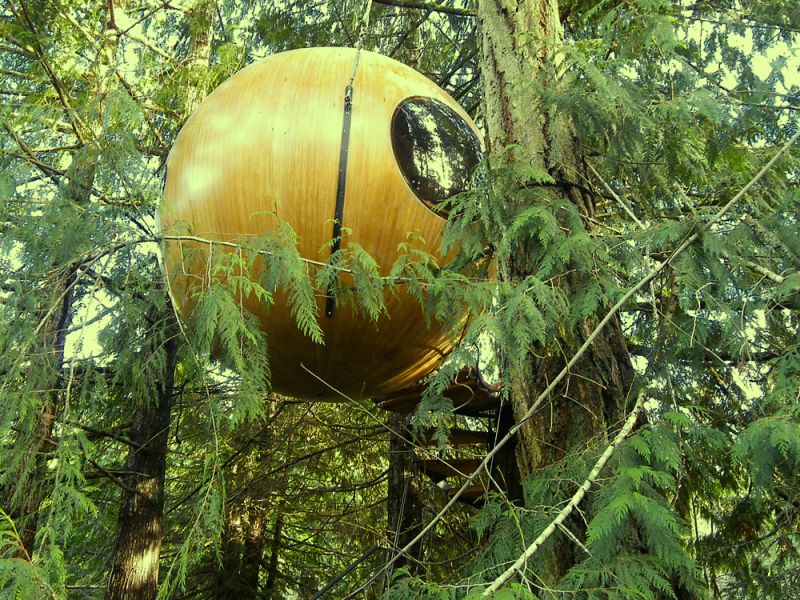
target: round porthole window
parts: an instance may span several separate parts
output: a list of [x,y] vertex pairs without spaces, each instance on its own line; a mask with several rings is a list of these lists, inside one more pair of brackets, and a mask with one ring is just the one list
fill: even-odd
[[392,118],[391,135],[393,150],[400,170],[411,189],[424,204],[442,216],[446,216],[439,204],[451,197],[470,188],[474,172],[482,157],[480,143],[475,133],[463,118],[453,109],[439,100],[423,97],[413,97],[405,100],[397,107]]

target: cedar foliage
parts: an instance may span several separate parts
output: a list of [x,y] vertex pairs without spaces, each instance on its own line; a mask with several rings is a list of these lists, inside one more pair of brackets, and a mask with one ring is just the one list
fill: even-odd
[[[532,347],[543,348],[603,311],[737,192],[798,127],[797,49],[800,8],[783,0],[678,3],[665,0],[580,1],[559,6],[567,41],[553,70],[559,85],[527,89],[521,100],[569,115],[594,174],[583,183],[597,201],[590,235],[573,204],[553,202],[551,174],[488,158],[473,192],[454,198],[444,246],[461,250],[453,265],[440,265],[405,239],[394,265],[378,265],[357,246],[347,246],[317,270],[297,256],[290,227],[215,255],[213,284],[196,298],[196,310],[181,330],[169,446],[160,597],[214,597],[231,572],[245,578],[245,541],[261,559],[256,588],[264,597],[308,597],[376,544],[385,543],[385,417],[369,405],[312,405],[269,395],[269,344],[236,302],[241,293],[269,302],[277,288],[287,291],[300,330],[319,339],[314,289],[328,290],[345,268],[355,281],[337,288],[338,300],[374,320],[399,280],[419,298],[429,319],[453,321],[453,306],[466,306],[472,317],[453,359],[434,375],[414,419],[414,429],[437,427],[438,452],[446,453],[452,406],[441,394],[462,365],[491,354],[501,382]],[[257,57],[294,47],[353,43],[363,2],[191,2],[185,6],[142,0],[116,12],[116,29],[108,29],[107,4],[84,1],[8,0],[0,21],[0,235],[0,598],[102,598],[108,576],[133,415],[158,397],[172,312],[159,270],[154,219],[165,156],[181,124],[188,89],[211,88]],[[733,211],[702,236],[627,307],[622,316],[625,338],[640,375],[630,397],[645,396],[646,418],[615,455],[571,524],[574,567],[550,588],[536,577],[553,550],[551,539],[500,597],[663,598],[793,598],[800,582],[798,523],[800,473],[798,158],[797,148],[787,153]],[[587,439],[560,461],[526,479],[524,504],[516,507],[494,493],[479,511],[453,510],[433,533],[415,578],[398,572],[389,588],[375,582],[368,593],[398,599],[475,597],[546,526],[586,476],[607,439]],[[375,4],[365,45],[391,55],[412,48],[419,69],[448,89],[474,115],[481,95],[474,19],[461,15]],[[537,271],[522,281],[493,281],[487,277],[487,260],[511,261],[520,242],[535,248]],[[331,592],[335,598],[360,587],[392,554],[373,552]],[[197,67],[191,39],[208,24],[214,12],[210,68]],[[32,489],[43,498],[34,515],[19,512]],[[431,488],[424,515],[431,518],[444,499]],[[51,334],[59,329],[69,332],[63,359]],[[56,418],[46,436],[39,425],[48,405]],[[32,518],[37,538],[30,548],[22,540]],[[266,255],[254,279],[240,273]],[[105,57],[107,35],[116,41],[112,64]]]

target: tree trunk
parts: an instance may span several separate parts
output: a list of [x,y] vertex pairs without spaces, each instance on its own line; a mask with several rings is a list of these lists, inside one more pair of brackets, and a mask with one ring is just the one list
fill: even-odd
[[215,576],[214,587],[214,596],[219,598],[236,597],[231,595],[239,591],[238,579],[241,566],[243,543],[241,521],[232,517],[228,509],[221,547],[220,563]]
[[[263,516],[260,511],[253,509],[250,513],[250,517],[245,537],[243,548],[240,575],[243,587],[252,595],[245,597],[258,598],[259,578],[264,547],[264,527]],[[282,522],[283,518],[280,514],[276,521],[273,534],[277,541],[277,549],[280,549]],[[278,551],[274,554],[275,570],[277,567]],[[271,555],[270,564],[274,560]]]
[[[43,321],[35,343],[38,347],[31,354],[34,358],[29,369],[34,388],[34,393],[42,402],[37,421],[31,431],[22,422],[18,423],[16,445],[23,458],[16,466],[3,492],[4,503],[21,534],[22,543],[29,558],[33,555],[38,528],[40,506],[51,490],[47,464],[54,451],[53,428],[61,410],[65,385],[64,366],[66,338],[72,319],[74,293],[80,266],[77,262],[59,264],[55,260],[52,271],[58,274],[43,286],[50,292],[40,312]],[[68,206],[79,206],[89,204],[97,166],[96,157],[85,146],[76,152],[63,180],[63,197],[59,201]]]
[[[261,567],[265,543],[265,517],[264,510],[248,496],[242,502],[230,506],[227,511],[226,524],[222,546],[222,558],[220,567],[217,571],[214,584],[216,598],[259,599],[259,584]],[[274,560],[276,569],[280,546],[283,517],[281,508],[276,519],[275,527],[272,533],[273,540],[270,561],[270,570],[266,587],[266,597],[270,597],[270,586],[275,584],[269,578]]]
[[[23,545],[29,557],[33,554],[38,527],[38,515],[40,507],[50,490],[47,463],[54,449],[53,428],[60,410],[65,383],[63,371],[65,344],[71,321],[76,280],[81,264],[53,264],[54,270],[65,274],[45,287],[51,291],[50,297],[61,305],[44,324],[39,335],[41,347],[36,354],[44,357],[44,364],[32,364],[31,371],[37,378],[36,391],[44,400],[32,435],[24,435],[22,426],[16,443],[25,457],[20,463],[12,480],[3,492],[3,497],[20,532]],[[77,150],[61,182],[63,189],[63,202],[69,206],[82,206],[90,203],[97,169],[97,158],[95,151],[87,141],[85,130],[77,129],[79,140],[83,145]],[[106,30],[92,68],[98,103],[102,105],[109,91],[109,83],[113,73],[119,39],[115,32],[108,34],[114,19],[114,10],[120,10],[125,0],[109,1],[106,16]],[[102,136],[102,123],[93,123],[96,137]],[[23,5],[22,12],[28,18],[27,8]],[[48,311],[51,307],[46,305],[43,311]]]
[[[518,439],[515,437],[502,447],[494,457],[491,467],[491,475],[494,481],[498,482],[507,499],[513,503],[520,504],[523,499],[523,492],[520,472],[516,459]],[[510,403],[504,402],[498,410],[495,425],[496,431],[490,444],[491,449],[495,441],[503,438],[515,423],[513,408]]]
[[105,598],[109,600],[147,600],[155,598],[157,592],[160,552],[163,527],[164,486],[171,408],[174,391],[174,375],[179,344],[177,337],[172,336],[165,344],[166,360],[164,379],[161,383],[159,396],[155,403],[142,406],[135,413],[130,439],[137,446],[130,449],[126,465],[127,477],[118,519],[117,542]]
[[[593,215],[593,198],[579,182],[584,181],[585,163],[568,115],[559,114],[545,104],[540,93],[559,78],[563,37],[556,0],[481,0],[478,10],[481,50],[481,70],[485,93],[484,110],[489,137],[490,152],[495,164],[520,163],[554,179],[555,185],[542,186],[540,192],[560,201],[566,198],[576,205],[583,216],[586,230]],[[592,438],[605,436],[623,419],[627,397],[633,378],[633,372],[619,323],[615,318],[605,329],[565,381],[520,431],[517,447],[517,461],[523,477],[536,473],[541,468],[562,459],[571,451],[582,447]],[[520,420],[541,392],[561,369],[593,329],[593,320],[587,320],[572,331],[564,332],[548,347],[529,349],[526,361],[510,368],[510,388],[515,417]],[[533,251],[539,242],[535,239],[517,241],[510,258],[498,267],[500,278],[511,281],[520,281],[538,271]],[[575,561],[571,543],[562,536],[543,573],[538,573],[544,584],[554,584]],[[580,286],[583,282],[575,275],[563,278],[563,285]]]
[[[416,465],[413,446],[407,440],[412,435],[407,426],[407,416],[397,413],[390,413],[388,423],[391,432],[389,456],[388,507],[388,529],[392,548],[403,548],[418,534],[422,527],[422,503],[419,492],[419,473]],[[402,555],[397,557],[387,575],[390,579],[392,570],[407,566],[412,573],[416,571],[417,563],[422,558],[423,546],[420,542],[410,550],[409,556]]]
[[278,566],[279,554],[281,547],[282,530],[284,522],[284,504],[281,504],[273,529],[267,573],[267,576],[264,588],[264,599],[269,600],[276,598],[276,584],[278,576]]
[[42,355],[46,364],[41,365],[39,391],[44,399],[38,418],[31,434],[27,435],[21,432],[16,443],[24,457],[15,471],[16,475],[4,491],[6,506],[20,533],[23,546],[28,557],[32,556],[38,528],[39,509],[48,489],[47,462],[52,453],[53,447],[52,433],[64,385],[62,368],[67,331],[69,326],[73,301],[74,271],[67,276],[59,280],[55,286],[55,297],[61,296],[60,309],[53,314],[43,328],[42,341],[44,348]]
[[[166,364],[161,389],[157,403],[143,406],[135,412],[132,440],[141,447],[130,451],[127,462],[129,475],[118,518],[117,531],[117,542],[105,596],[106,600],[150,600],[156,597],[163,530],[164,489],[167,451],[176,362],[178,349],[177,326],[174,322],[174,312],[168,299],[166,313],[150,322],[167,321]],[[205,76],[210,60],[215,16],[217,7],[215,0],[197,0],[190,11],[190,20],[196,21],[191,25],[190,54],[187,60],[187,94],[184,105],[187,118],[203,99],[206,93]]]

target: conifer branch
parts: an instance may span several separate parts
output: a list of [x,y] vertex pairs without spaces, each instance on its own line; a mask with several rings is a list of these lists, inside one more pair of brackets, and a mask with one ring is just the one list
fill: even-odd
[[597,171],[591,163],[587,162],[586,164],[591,172],[597,177],[614,200],[622,207],[625,212],[639,227],[643,228],[645,227],[641,220],[639,219],[625,201],[620,197],[616,193],[610,185]]
[[[780,352],[772,351],[750,352],[743,352],[739,354],[735,354],[728,351],[720,350],[711,351],[705,350],[703,356],[704,362],[708,363],[715,362],[720,363],[724,366],[730,366],[726,363],[743,361],[747,362],[762,363],[774,360],[783,354]],[[650,355],[652,351],[650,347],[639,344],[627,344],[627,351],[632,355],[646,357]]]
[[28,58],[37,58],[32,47],[25,45],[24,47],[19,40],[12,40],[14,44],[8,44],[0,42],[0,49],[4,52]]
[[[532,416],[537,408],[569,371],[591,345],[605,326],[626,302],[653,279],[699,238],[700,234],[719,221],[769,170],[788,148],[790,148],[800,136],[799,129],[746,185],[705,224],[699,230],[692,234],[665,260],[658,265],[626,293],[609,311],[596,327],[581,347],[528,410],[522,420],[514,426],[498,445],[502,444]],[[482,595],[487,596],[502,587],[519,567],[530,558],[558,525],[569,515],[591,486],[593,482],[616,448],[632,428],[639,411],[642,397],[641,394],[635,406],[615,440],[606,450],[584,483],[567,506],[512,566],[492,583]]]
[[[139,102],[142,107],[153,112],[161,112],[175,118],[179,118],[178,113],[173,110],[171,115],[167,110],[157,106],[145,99],[140,95],[136,93],[132,85],[125,78],[119,70],[115,68],[114,72],[117,78],[132,100]],[[144,113],[144,119],[148,127],[156,139],[159,145],[159,152],[153,152],[154,154],[166,156],[169,145],[164,139],[159,130],[154,124],[146,113]]]
[[186,12],[182,9],[171,5],[171,0],[166,0],[151,10],[129,25],[123,30],[119,32],[119,26],[115,21],[115,27],[120,35],[124,35],[158,12],[165,9],[172,9],[177,10],[180,12]]
[[84,38],[90,45],[96,49],[100,50],[100,45],[98,42],[98,34],[87,29],[70,13],[68,11],[57,9],[58,14],[64,18],[78,31],[82,34]]
[[54,168],[40,160],[35,153],[19,136],[13,128],[5,121],[3,126],[24,154],[22,158],[35,167],[44,175],[52,181],[55,185],[59,184],[59,177],[63,176],[64,172]]
[[775,272],[751,260],[746,259],[742,262],[751,270],[777,284],[781,284],[785,282],[786,277]]
[[611,457],[632,430],[642,409],[644,394],[640,392],[639,397],[618,434],[596,462],[590,473],[567,504],[560,512],[508,569],[495,579],[483,592],[482,596],[489,596],[504,586],[514,575],[517,571],[521,572],[526,562],[542,545],[564,522],[586,495]]
[[53,68],[41,44],[38,39],[38,32],[32,20],[27,6],[23,0],[18,0],[21,8],[22,15],[21,19],[12,2],[8,3],[9,8],[17,19],[24,21],[32,36],[34,43],[34,51],[39,61],[49,78],[70,121],[73,131],[80,142],[85,143],[86,141],[83,133],[87,128],[79,116],[74,110],[71,105],[68,92]]
[[143,446],[135,442],[128,437],[115,432],[98,429],[70,419],[66,419],[65,423],[78,428],[96,438],[100,438],[105,437],[119,442],[129,446],[137,450],[141,450]]
[[474,18],[476,15],[476,11],[469,9],[453,7],[440,4],[433,2],[424,2],[413,0],[374,0],[377,4],[381,4],[387,6],[392,6],[400,8],[405,8],[418,9],[457,16]]
[[31,558],[24,544],[13,519],[0,507],[0,520],[5,522],[18,549],[24,560],[31,562]]
[[132,472],[120,470],[110,470],[104,467],[86,455],[85,459],[93,466],[97,469],[97,473],[84,473],[84,477],[91,478],[96,475],[107,478],[120,488],[131,493],[138,494],[137,490],[126,484],[123,478],[118,476],[118,474],[125,474],[130,475]]
[[[244,249],[242,245],[236,243],[209,239],[191,235],[165,235],[158,238],[143,240],[145,242],[150,242],[163,240],[168,241],[192,241],[208,245],[215,245],[240,250]],[[303,262],[317,266],[323,267],[328,266],[325,262],[300,257]],[[339,267],[334,267],[336,271],[353,274],[353,270]],[[259,251],[259,254],[266,256],[273,255],[268,251]]]
[[591,346],[605,327],[628,301],[663,271],[692,244],[697,240],[702,232],[721,220],[730,210],[771,168],[777,161],[800,137],[799,129],[774,155],[750,181],[703,226],[685,239],[671,255],[661,262],[627,292],[609,310],[569,361],[531,405],[524,415],[486,455],[481,463],[462,485],[449,501],[407,545],[397,551],[394,557],[383,565],[370,580],[386,571],[400,555],[406,555],[443,517],[488,466],[499,451],[535,413],[556,387],[571,371],[575,365]]

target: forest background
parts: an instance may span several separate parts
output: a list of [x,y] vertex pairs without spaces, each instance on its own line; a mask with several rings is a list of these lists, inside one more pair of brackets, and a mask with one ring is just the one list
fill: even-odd
[[[327,586],[324,597],[452,598],[465,596],[619,598],[792,598],[800,596],[797,519],[800,503],[798,148],[800,6],[788,0],[727,1],[375,0],[363,29],[366,2],[4,0],[0,31],[0,492],[0,596],[12,598],[308,598]],[[159,268],[155,219],[166,157],[179,129],[204,96],[238,69],[268,54],[299,47],[357,44],[407,62],[448,90],[476,119],[486,137],[488,158],[477,189],[456,199],[444,243],[459,242],[462,263],[495,259],[497,279],[466,278],[425,258],[400,266],[433,319],[458,319],[451,307],[464,305],[473,315],[463,340],[411,418],[387,415],[368,400],[325,405],[276,396],[268,390],[268,347],[250,318],[237,309],[235,284],[212,286],[189,328],[177,320]],[[441,513],[449,497],[420,474],[411,457],[452,457],[447,433],[458,426],[508,431],[497,421],[464,419],[441,394],[462,367],[480,360],[498,383],[517,435],[496,452],[492,475],[506,478],[477,509],[460,503]],[[379,313],[386,282],[364,257],[344,256],[360,268],[366,318]],[[300,314],[315,314],[307,271],[295,268],[276,276],[297,290]],[[299,266],[290,244],[278,244],[284,264]],[[435,430],[436,446],[425,447],[418,435]],[[434,524],[421,541],[410,543],[428,522]]]

